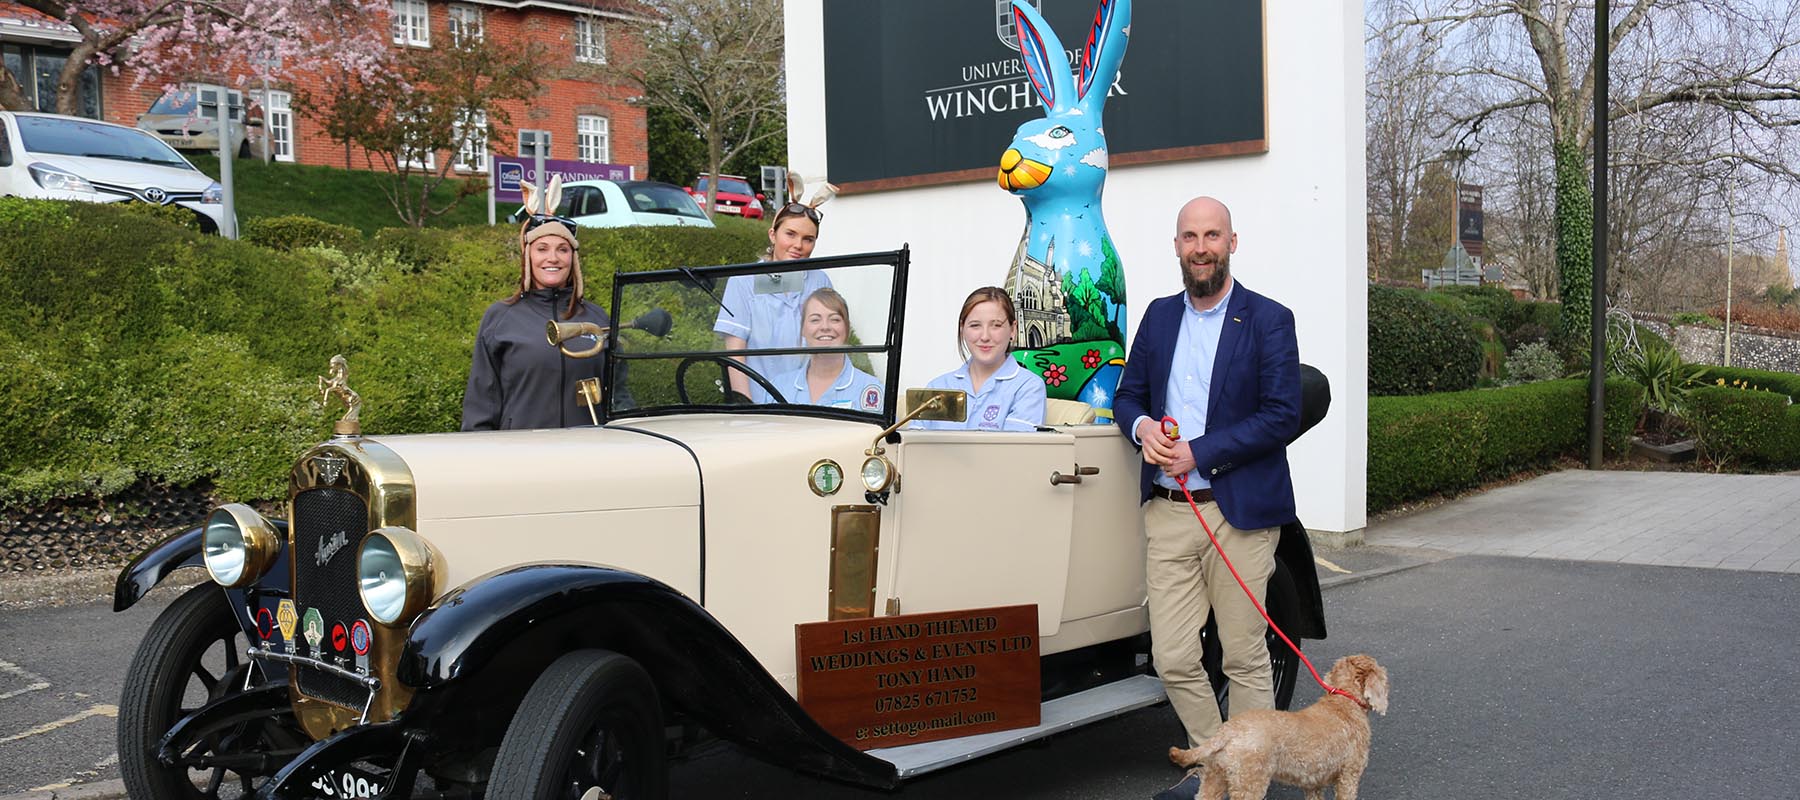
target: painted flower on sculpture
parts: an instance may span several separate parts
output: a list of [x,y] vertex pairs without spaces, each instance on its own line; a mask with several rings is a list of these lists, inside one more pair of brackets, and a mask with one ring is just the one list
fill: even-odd
[[1097,367],[1100,362],[1100,354],[1098,350],[1094,349],[1089,349],[1081,358],[1082,364],[1089,369],[1093,369]]
[[1046,383],[1054,387],[1059,386],[1068,379],[1065,366],[1059,364],[1051,367],[1045,371],[1044,378]]

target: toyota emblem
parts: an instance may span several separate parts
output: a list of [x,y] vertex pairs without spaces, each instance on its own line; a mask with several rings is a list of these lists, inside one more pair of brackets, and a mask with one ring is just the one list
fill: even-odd
[[165,204],[168,200],[168,195],[163,189],[153,187],[144,190],[143,195],[145,200],[154,204],[161,205]]

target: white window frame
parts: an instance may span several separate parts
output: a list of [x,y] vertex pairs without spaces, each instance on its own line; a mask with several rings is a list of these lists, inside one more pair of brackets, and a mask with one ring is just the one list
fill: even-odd
[[291,93],[284,91],[270,90],[263,98],[265,134],[268,138],[271,156],[274,161],[292,163],[296,161],[296,148],[294,120],[292,108]]
[[594,115],[577,115],[576,120],[577,157],[579,161],[593,163],[610,163],[610,119],[604,116]]
[[416,151],[406,142],[402,142],[400,151],[394,154],[397,165],[408,168],[421,169],[427,172],[435,172],[436,168],[435,161],[436,152],[432,149],[426,148],[421,159],[412,158]]
[[574,20],[575,59],[578,63],[595,64],[607,64],[605,28],[600,17],[594,16],[577,16]]
[[459,45],[468,40],[480,41],[484,39],[484,20],[480,7],[463,3],[453,3],[448,6],[448,21],[452,45]]
[[430,47],[429,8],[425,0],[391,0],[391,40],[396,45],[426,47]]
[[452,168],[460,172],[484,174],[488,172],[488,124],[485,110],[472,113],[472,124],[465,125],[461,120],[455,125],[454,134],[459,144]]

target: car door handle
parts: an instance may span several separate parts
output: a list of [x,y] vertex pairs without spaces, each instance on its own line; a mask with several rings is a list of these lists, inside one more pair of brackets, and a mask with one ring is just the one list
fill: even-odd
[[1058,471],[1053,471],[1050,478],[1051,485],[1079,484],[1083,483],[1082,476],[1097,475],[1101,470],[1097,467],[1084,467],[1077,465],[1074,474],[1066,475]]

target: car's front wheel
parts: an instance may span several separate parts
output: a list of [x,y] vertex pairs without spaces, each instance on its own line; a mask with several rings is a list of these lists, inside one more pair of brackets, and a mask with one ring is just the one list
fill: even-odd
[[[205,738],[195,749],[179,754],[178,764],[164,764],[156,755],[164,736],[176,722],[209,702],[245,687],[250,667],[244,656],[246,638],[228,606],[225,591],[209,583],[189,589],[158,616],[146,633],[134,657],[122,693],[117,733],[121,773],[130,797],[155,799],[248,797],[280,764],[261,765],[261,755],[277,750],[296,750],[305,742],[288,714],[242,723]],[[248,676],[250,684],[261,683],[260,672]]]
[[579,800],[598,788],[599,795],[617,800],[661,800],[667,794],[667,771],[661,710],[655,685],[642,667],[626,656],[601,649],[572,652],[558,659],[538,678],[523,700],[505,734],[491,774],[487,795],[535,800]]

